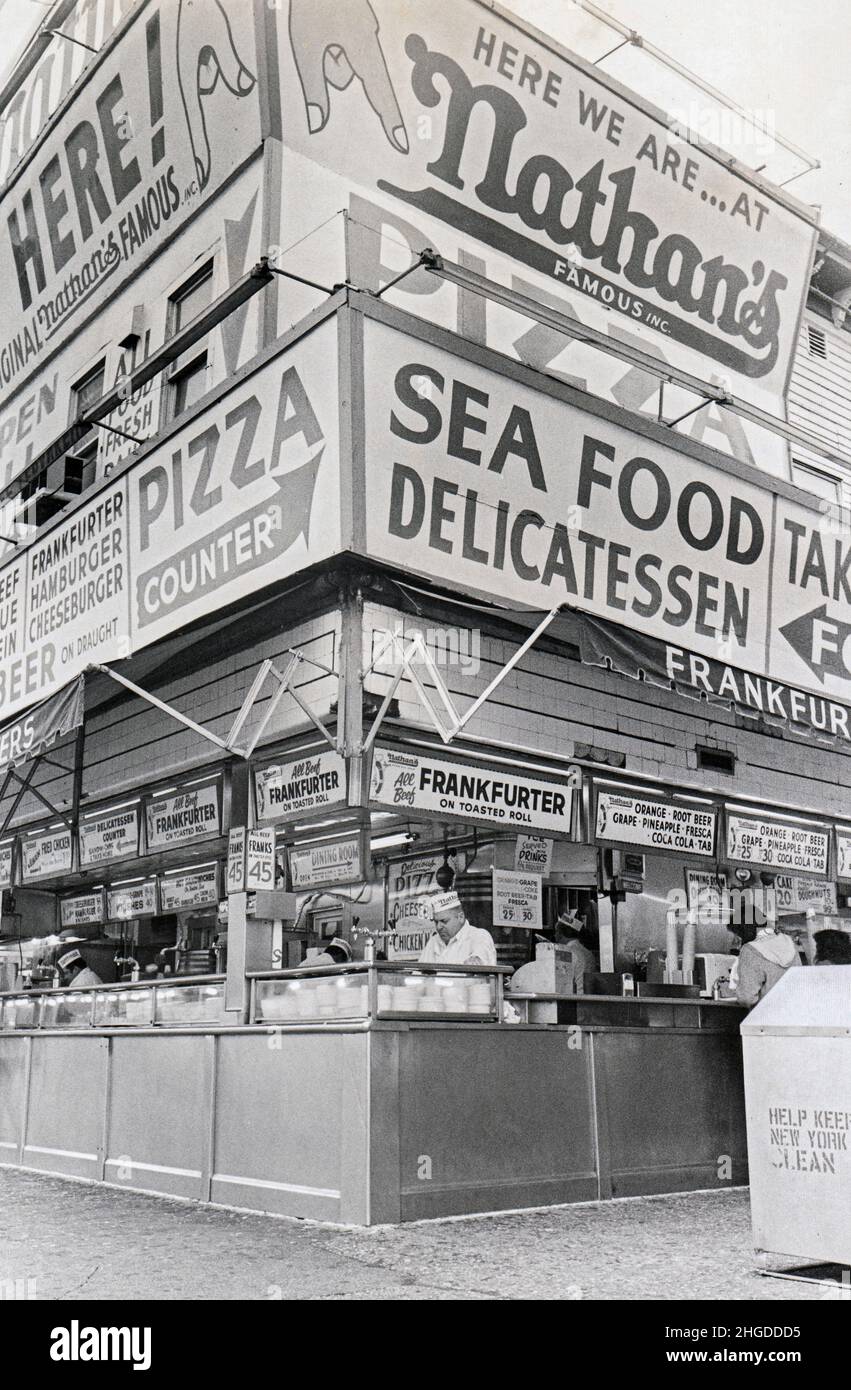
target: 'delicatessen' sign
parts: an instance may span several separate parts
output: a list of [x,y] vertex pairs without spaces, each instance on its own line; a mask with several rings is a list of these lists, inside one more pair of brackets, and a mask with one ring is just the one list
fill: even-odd
[[629,793],[599,790],[597,794],[595,827],[597,840],[620,845],[638,846],[649,851],[666,851],[701,857],[712,857],[715,852],[717,813],[714,809]]
[[809,720],[832,732],[827,700],[851,702],[851,541],[838,530],[832,535],[819,504],[777,497],[755,470],[726,468],[722,457],[685,457],[649,425],[647,437],[637,437],[634,429],[592,413],[570,387],[534,388],[379,323],[367,322],[365,343],[366,403],[366,536],[371,555],[413,572],[506,602],[544,610],[562,603],[715,661],[722,643],[730,666],[785,683],[790,709],[803,691],[814,690],[822,706]]
[[505,769],[455,761],[376,746],[373,757],[369,794],[370,802],[379,807],[443,818],[453,818],[488,826],[503,825],[570,835],[573,791],[570,786],[545,780],[526,773],[516,774]]
[[814,874],[824,879],[827,873],[829,855],[830,835],[828,829],[811,827],[804,823],[794,824],[727,812],[727,853],[730,860],[798,873]]
[[131,806],[116,809],[80,822],[78,829],[80,860],[81,867],[117,861],[138,855],[139,839],[139,806]]

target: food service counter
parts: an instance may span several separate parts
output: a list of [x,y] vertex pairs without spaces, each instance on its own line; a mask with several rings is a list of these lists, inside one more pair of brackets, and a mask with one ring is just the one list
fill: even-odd
[[[221,979],[44,992],[23,1015],[19,995],[0,996],[0,1163],[259,1211],[361,1225],[638,1194],[722,1187],[747,1181],[738,1006],[723,1002],[566,996],[555,1001],[572,1015],[557,1023],[503,1022],[503,969],[373,963],[252,974],[251,1011],[245,1024],[222,1010]],[[510,997],[521,1012],[532,1001]]]

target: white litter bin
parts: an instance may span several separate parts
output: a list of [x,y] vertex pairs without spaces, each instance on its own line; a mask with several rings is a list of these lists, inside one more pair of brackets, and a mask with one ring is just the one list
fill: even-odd
[[753,1238],[756,1251],[806,1262],[851,1265],[851,965],[792,968],[742,1022],[748,1151]]

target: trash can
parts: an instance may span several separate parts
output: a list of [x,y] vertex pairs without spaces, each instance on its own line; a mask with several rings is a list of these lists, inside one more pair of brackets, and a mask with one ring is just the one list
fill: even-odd
[[807,1262],[851,1265],[851,965],[791,968],[740,1024],[742,1034],[753,1240],[757,1252]]

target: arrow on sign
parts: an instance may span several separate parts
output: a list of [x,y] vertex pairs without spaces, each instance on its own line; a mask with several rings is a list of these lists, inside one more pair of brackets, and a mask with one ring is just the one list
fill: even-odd
[[283,557],[301,536],[308,544],[311,517],[318,470],[324,451],[324,445],[306,464],[283,475],[271,475],[276,492],[242,514],[229,518],[214,532],[201,537],[139,576],[136,581],[138,627],[143,627],[223,586],[240,575],[268,566]]
[[851,624],[828,616],[827,605],[823,604],[809,613],[801,615],[780,629],[790,646],[823,684],[826,675],[842,678],[851,678],[851,671],[844,657],[847,641],[851,633]]

